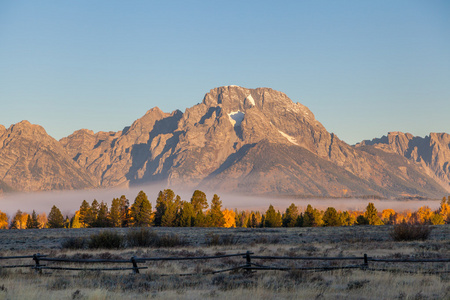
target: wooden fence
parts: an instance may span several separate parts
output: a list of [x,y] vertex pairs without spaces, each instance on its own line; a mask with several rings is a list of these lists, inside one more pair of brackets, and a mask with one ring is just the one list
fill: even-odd
[[[287,271],[297,270],[310,271],[326,271],[344,269],[358,269],[375,271],[406,272],[439,274],[440,273],[450,273],[449,269],[438,271],[414,271],[407,269],[402,270],[383,268],[373,268],[374,265],[380,263],[384,264],[407,263],[440,263],[441,267],[450,262],[450,258],[428,259],[424,258],[418,259],[396,259],[374,258],[370,257],[366,254],[359,257],[320,257],[262,256],[254,255],[253,252],[248,251],[244,253],[229,254],[209,256],[185,257],[132,257],[128,259],[83,259],[53,258],[38,253],[28,256],[18,256],[0,257],[0,260],[17,260],[32,259],[34,264],[0,265],[0,269],[5,268],[31,268],[40,273],[44,270],[88,271],[117,271],[130,270],[135,274],[139,274],[141,269],[148,269],[148,267],[141,265],[147,262],[164,261],[209,260],[236,257],[242,257],[245,261],[241,264],[229,268],[199,273],[200,272],[179,274],[157,274],[160,276],[178,275],[182,276],[193,275],[203,275],[234,271],[242,269],[247,273],[272,270]],[[340,266],[291,266],[265,265],[261,263],[255,263],[255,261],[266,263],[268,261],[272,262],[277,261],[305,261],[309,264],[314,261],[352,261],[354,264]],[[51,262],[57,264],[104,264],[123,265],[127,264],[132,266],[100,268],[60,266],[41,264]]]

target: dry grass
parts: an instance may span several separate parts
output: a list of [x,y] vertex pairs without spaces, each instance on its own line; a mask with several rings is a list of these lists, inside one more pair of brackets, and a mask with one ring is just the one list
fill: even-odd
[[[402,269],[406,271],[416,271],[420,273],[386,272],[354,269],[322,272],[298,271],[260,271],[249,275],[242,271],[200,276],[162,276],[171,274],[190,273],[204,273],[243,264],[245,260],[239,256],[225,259],[206,261],[170,261],[139,263],[149,268],[134,276],[128,271],[111,272],[65,271],[44,270],[42,275],[28,269],[0,269],[0,299],[140,299],[145,298],[168,299],[241,299],[245,298],[254,299],[450,299],[450,274],[425,274],[419,272],[431,270],[450,270],[450,264],[413,264],[391,265],[370,263],[371,267]],[[61,243],[68,237],[86,238],[102,229],[56,230],[0,230],[1,256],[32,254],[38,252],[56,257],[128,259],[132,256],[147,257],[199,256],[250,251],[260,255],[303,256],[361,256],[365,253],[372,257],[401,258],[426,257],[430,258],[449,257],[450,249],[450,226],[435,226],[428,240],[395,242],[389,235],[392,226],[365,226],[332,228],[250,229],[178,228],[153,228],[160,236],[176,234],[187,241],[188,245],[173,247],[140,247],[120,249],[73,250],[61,248]],[[281,262],[260,260],[256,262],[266,265],[302,266],[343,265],[362,262]],[[127,229],[114,229],[117,233],[125,236]],[[33,263],[29,259],[13,263]],[[0,265],[11,262],[0,261]],[[213,238],[217,243],[210,243]]]

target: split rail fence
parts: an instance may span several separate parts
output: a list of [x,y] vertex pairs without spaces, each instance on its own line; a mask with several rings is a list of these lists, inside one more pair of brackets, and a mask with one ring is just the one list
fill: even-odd
[[[233,271],[242,270],[247,273],[252,273],[258,271],[267,271],[271,270],[286,271],[298,270],[307,271],[326,271],[348,269],[358,269],[375,271],[379,271],[438,274],[441,273],[450,273],[449,266],[450,258],[432,259],[394,259],[374,258],[370,257],[366,254],[360,257],[318,257],[264,256],[254,255],[253,252],[248,251],[244,253],[229,254],[209,256],[185,257],[132,257],[128,259],[85,259],[53,258],[38,253],[28,256],[16,256],[0,257],[0,261],[11,260],[19,260],[32,259],[35,263],[29,263],[0,265],[0,269],[15,268],[30,268],[39,273],[45,270],[86,271],[119,271],[130,270],[134,274],[139,274],[141,269],[148,269],[148,267],[142,265],[148,262],[167,261],[179,261],[196,260],[204,262],[210,260],[241,257],[246,260],[241,264],[237,263],[233,266],[229,268],[205,272],[199,272],[179,274],[157,274],[161,276],[170,276],[177,275],[181,276],[214,274]],[[434,263],[433,268],[420,271],[412,270],[408,267],[401,269],[387,268],[384,266],[399,263]],[[86,265],[91,266],[97,264],[122,265],[123,267],[77,267],[67,266],[67,264]],[[304,266],[279,264],[286,261],[293,262],[300,261],[304,262]],[[319,261],[326,262],[329,264],[322,266],[312,265],[314,261]],[[335,263],[344,261],[352,262],[355,264],[341,265]],[[269,261],[272,265],[264,265]],[[443,270],[435,270],[436,266]],[[381,264],[381,267],[376,267],[377,264]],[[278,261],[278,265],[273,263]]]

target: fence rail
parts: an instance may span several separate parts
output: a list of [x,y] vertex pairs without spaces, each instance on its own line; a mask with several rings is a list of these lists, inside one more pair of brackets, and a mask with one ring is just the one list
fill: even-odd
[[[31,268],[39,272],[43,270],[89,271],[120,271],[131,270],[133,274],[138,274],[140,270],[149,268],[146,266],[138,266],[138,263],[142,264],[147,262],[164,261],[208,260],[235,257],[240,257],[245,259],[245,263],[241,265],[219,270],[214,270],[201,273],[167,274],[157,274],[161,276],[177,275],[181,276],[214,274],[239,270],[241,269],[248,273],[259,271],[279,270],[280,271],[302,270],[309,271],[326,271],[344,269],[358,269],[374,271],[406,272],[410,273],[412,270],[404,270],[368,267],[370,261],[372,265],[378,263],[450,263],[450,258],[418,258],[396,259],[374,258],[367,255],[352,257],[306,257],[284,256],[268,256],[254,255],[253,252],[248,251],[244,253],[227,254],[210,256],[176,257],[132,257],[128,259],[75,259],[50,257],[38,253],[26,256],[16,256],[0,257],[0,260],[27,259],[33,259],[35,264],[0,265],[0,269],[5,268]],[[361,262],[352,265],[336,266],[284,266],[264,265],[253,262],[256,260],[285,261],[348,261]],[[56,264],[70,263],[71,264],[131,264],[131,267],[106,267],[102,268],[44,265],[40,262],[52,262]],[[423,273],[433,274],[450,273],[450,271],[435,271],[423,271]]]

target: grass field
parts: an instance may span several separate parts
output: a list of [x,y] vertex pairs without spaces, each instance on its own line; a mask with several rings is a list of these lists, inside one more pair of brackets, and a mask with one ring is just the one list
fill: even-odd
[[[217,274],[201,275],[209,272],[244,264],[245,260],[241,256],[217,260],[183,261],[163,261],[142,263],[138,265],[148,267],[139,274],[133,274],[129,271],[71,271],[43,270],[42,275],[28,268],[16,269],[0,269],[0,299],[138,299],[142,298],[169,299],[326,299],[450,299],[450,263],[412,263],[392,264],[369,262],[370,268],[391,270],[393,272],[354,269],[316,272],[295,270],[285,271],[259,271],[248,275],[242,270]],[[434,226],[429,239],[425,241],[394,242],[389,235],[391,226],[356,226],[352,227],[232,229],[218,228],[151,228],[158,235],[175,234],[186,243],[179,247],[104,249],[91,250],[87,249],[70,250],[61,248],[61,244],[69,237],[88,237],[105,229],[54,229],[32,230],[0,230],[0,256],[25,255],[40,253],[62,258],[90,258],[129,259],[133,256],[140,257],[182,257],[237,253],[251,251],[258,255],[327,257],[342,256],[361,256],[366,252],[369,257],[386,258],[450,258],[450,225]],[[260,264],[274,266],[338,266],[359,263],[350,261],[338,262],[309,261],[303,262],[285,262],[261,260]],[[14,261],[14,263],[34,263],[31,259]],[[130,229],[120,229],[109,229],[124,234]],[[11,264],[11,261],[0,261],[2,265]],[[198,275],[179,276],[179,274],[193,273]],[[442,273],[425,274],[430,271]]]

